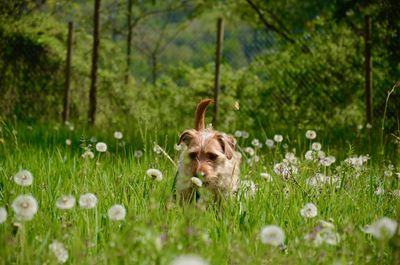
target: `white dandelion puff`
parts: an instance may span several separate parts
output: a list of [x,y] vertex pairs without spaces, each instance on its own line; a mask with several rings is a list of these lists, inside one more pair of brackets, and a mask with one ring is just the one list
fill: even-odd
[[281,135],[274,135],[274,141],[278,143],[281,143],[283,140],[283,136]]
[[172,261],[170,265],[208,265],[209,263],[201,257],[196,255],[190,254],[186,254],[188,255],[182,255],[177,257]]
[[146,174],[153,179],[159,182],[162,181],[163,177],[163,175],[161,171],[157,169],[151,168],[146,171]]
[[262,172],[260,175],[262,179],[263,179],[268,182],[272,182],[273,180],[272,176],[268,173],[266,172]]
[[265,143],[267,147],[271,149],[272,148],[274,147],[275,142],[271,139],[267,139]]
[[312,203],[307,203],[300,211],[301,216],[305,218],[312,218],[317,216],[317,207]]
[[311,146],[312,150],[316,151],[320,151],[322,147],[322,145],[318,142],[313,142]]
[[70,146],[72,144],[72,140],[70,139],[66,139],[66,142],[65,140],[66,145]]
[[56,206],[57,208],[65,210],[66,209],[72,209],[75,205],[75,197],[71,195],[62,195],[56,202]]
[[94,157],[94,153],[92,151],[88,150],[87,150],[82,154],[82,158],[88,158],[93,159]]
[[5,208],[4,207],[0,207],[0,224],[4,223],[7,219],[7,212]]
[[378,195],[383,195],[384,193],[384,188],[380,186],[379,187],[378,186],[374,192],[375,195],[380,196]]
[[139,158],[143,156],[143,151],[141,150],[135,150],[134,155],[136,158]]
[[90,209],[96,207],[98,199],[97,198],[93,193],[87,193],[85,194],[80,196],[79,201],[80,208],[81,207],[85,209]]
[[55,256],[60,263],[65,263],[68,259],[68,252],[63,245],[64,244],[55,240],[49,245],[49,248]]
[[123,136],[122,132],[118,131],[115,131],[114,134],[114,138],[118,140],[120,140],[124,137]]
[[200,179],[196,177],[192,177],[191,180],[191,181],[194,186],[199,188],[202,187],[202,183],[203,184],[201,180],[202,179]]
[[95,147],[98,152],[106,152],[107,150],[107,144],[103,142],[98,142]]
[[125,219],[126,214],[126,210],[124,206],[119,204],[116,204],[109,208],[107,213],[110,220],[116,221],[120,221]]
[[234,135],[237,139],[238,138],[242,137],[242,132],[238,130],[236,131],[235,131]]
[[251,147],[247,147],[243,149],[245,150],[244,151],[250,155],[251,156],[253,156],[255,154],[255,150]]
[[372,224],[368,226],[364,229],[364,232],[370,234],[375,237],[375,238],[380,240],[384,239],[388,239],[392,237],[393,237],[396,232],[397,228],[397,224],[398,225],[396,221],[387,217],[383,217]]
[[247,139],[249,137],[249,133],[246,131],[242,131],[242,138]]
[[14,211],[18,219],[23,220],[31,220],[35,214],[36,214],[38,209],[38,205],[36,200],[33,196],[29,195],[20,195],[13,201],[12,206],[12,208]]
[[282,245],[285,239],[285,235],[282,229],[279,227],[275,225],[268,225],[263,228],[260,233],[261,242],[264,244],[268,244],[273,246],[277,246]]
[[315,139],[317,135],[315,131],[313,130],[307,130],[305,134],[306,138],[311,140]]
[[153,151],[157,154],[161,154],[162,153],[162,149],[159,145],[155,144],[153,148]]
[[183,146],[184,145],[179,144],[175,144],[174,147],[175,150],[179,152],[180,151],[182,150]]
[[14,179],[15,183],[21,186],[29,186],[32,184],[33,180],[33,176],[31,172],[27,170],[21,170],[14,175]]

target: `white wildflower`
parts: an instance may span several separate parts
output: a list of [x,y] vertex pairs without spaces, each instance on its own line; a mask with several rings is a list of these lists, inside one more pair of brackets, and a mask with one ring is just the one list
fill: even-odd
[[392,191],[392,195],[398,198],[400,198],[400,189],[397,189]]
[[242,136],[245,140],[246,139],[249,137],[249,133],[246,131],[242,131]]
[[317,216],[317,207],[312,203],[307,203],[300,211],[301,216],[307,218],[312,218]]
[[315,131],[313,130],[307,130],[305,134],[306,138],[311,140],[315,139],[317,135]]
[[312,150],[319,151],[321,150],[322,146],[319,142],[314,142],[313,144],[312,142],[311,148],[312,146]]
[[268,182],[272,182],[273,180],[272,176],[269,174],[265,172],[263,172],[260,174],[261,178],[262,178],[266,181]]
[[398,225],[396,221],[387,217],[383,217],[372,224],[368,226],[364,229],[364,232],[370,234],[376,238],[380,240],[384,239],[388,239],[394,236],[395,233]]
[[312,150],[308,150],[305,154],[305,159],[310,161],[313,160],[314,160],[314,151]]
[[66,139],[66,142],[65,140],[66,145],[70,146],[72,144],[72,140],[70,139]]
[[163,175],[161,171],[157,169],[151,168],[146,171],[146,174],[153,179],[159,182],[162,181],[163,177]]
[[267,139],[265,143],[267,147],[271,149],[272,148],[274,147],[275,142],[271,139]]
[[62,195],[56,202],[56,207],[60,209],[72,209],[75,205],[75,197],[71,195]]
[[236,130],[234,134],[235,137],[238,138],[242,137],[242,132],[238,130]]
[[319,163],[323,166],[326,166],[327,167],[332,165],[336,160],[336,158],[332,156],[327,156],[329,157],[323,157],[319,159]]
[[378,195],[383,195],[384,193],[384,188],[380,186],[379,187],[378,186],[374,192],[375,195],[380,196]]
[[110,220],[116,221],[120,221],[125,219],[126,214],[126,210],[124,206],[119,204],[116,204],[109,208],[107,213]]
[[283,244],[285,239],[285,235],[282,229],[279,227],[275,225],[268,225],[263,228],[260,233],[261,242],[264,244],[270,244],[268,245],[278,246]]
[[33,180],[33,176],[31,172],[27,170],[21,170],[14,175],[14,179],[15,183],[21,186],[29,186],[32,184]]
[[255,153],[254,149],[251,147],[246,147],[245,146],[244,151],[250,155],[251,156],[253,156]]
[[94,153],[92,151],[88,150],[87,150],[82,154],[82,158],[88,158],[93,159],[94,157]]
[[364,156],[362,155],[358,157],[352,157],[345,159],[345,162],[351,166],[355,169],[357,170],[362,168],[363,165],[369,160],[369,156],[368,155]]
[[123,136],[122,132],[118,131],[115,131],[114,134],[114,138],[118,140],[120,140],[124,137]]
[[12,208],[14,211],[18,219],[25,220],[31,220],[35,214],[36,214],[38,209],[38,205],[36,199],[30,195],[20,195],[13,201],[12,206]]
[[298,168],[294,165],[287,163],[286,164],[284,160],[282,163],[278,163],[274,165],[274,172],[278,175],[283,176],[281,177],[285,180],[288,180],[291,176],[298,173]]
[[373,126],[371,125],[373,124],[367,123],[366,126],[367,129],[372,129]]
[[143,156],[143,151],[141,150],[135,150],[134,155],[136,158],[139,158]]
[[200,179],[196,177],[191,177],[191,181],[194,186],[199,188],[202,187],[202,183],[203,184],[201,180],[202,179]]
[[157,154],[161,154],[162,153],[162,149],[159,145],[155,144],[153,148],[153,151]]
[[90,138],[90,142],[92,143],[96,143],[97,142],[97,138],[93,136]]
[[177,257],[172,261],[170,265],[208,265],[209,263],[201,257],[196,255],[188,254],[186,255],[182,255]]
[[86,209],[90,209],[96,207],[97,203],[97,198],[94,194],[90,193],[86,193],[86,194],[80,196],[79,200],[79,204],[82,208]]
[[49,245],[49,248],[53,253],[57,259],[59,263],[65,263],[68,259],[68,252],[63,245],[64,244],[55,240]]
[[240,182],[240,186],[243,193],[245,197],[253,197],[256,193],[258,189],[257,185],[252,181],[250,180],[243,180]]
[[274,135],[274,141],[278,143],[281,143],[283,140],[283,136],[281,135]]
[[285,155],[285,159],[291,164],[297,164],[298,161],[297,158],[294,153],[290,152],[287,152]]
[[107,150],[107,145],[103,142],[98,142],[95,147],[98,152],[106,152]]
[[175,143],[174,148],[176,151],[181,151],[183,147],[184,146],[180,144],[176,144]]
[[262,146],[261,141],[260,143],[259,139],[255,138],[256,139],[253,139],[251,143],[254,147],[259,148],[263,147]]
[[5,208],[4,207],[0,207],[0,224],[4,223],[7,219],[7,212]]

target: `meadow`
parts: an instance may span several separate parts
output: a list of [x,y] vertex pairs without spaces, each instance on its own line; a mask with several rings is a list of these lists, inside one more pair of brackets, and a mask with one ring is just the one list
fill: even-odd
[[[236,197],[215,204],[204,188],[199,187],[200,198],[197,203],[179,205],[174,198],[174,180],[180,145],[175,147],[180,132],[170,135],[158,133],[158,139],[143,129],[138,134],[87,131],[71,126],[27,126],[2,123],[0,137],[0,230],[0,264],[258,264],[395,264],[399,256],[396,211],[400,194],[398,183],[399,168],[392,154],[360,153],[357,145],[337,146],[332,143],[325,143],[326,136],[313,131],[299,131],[295,137],[282,134],[257,136],[245,131],[232,131],[238,141],[238,151],[242,152],[241,187]],[[158,169],[163,175],[155,178],[148,169]],[[29,195],[23,203],[18,203],[18,195]],[[366,145],[360,140],[359,146]]]

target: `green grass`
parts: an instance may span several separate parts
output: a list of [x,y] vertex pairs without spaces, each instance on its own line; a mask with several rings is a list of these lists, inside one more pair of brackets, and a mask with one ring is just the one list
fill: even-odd
[[[326,169],[303,159],[309,144],[303,133],[288,138],[289,150],[296,147],[296,154],[299,159],[299,173],[295,178],[284,181],[273,172],[273,165],[281,161],[285,154],[283,146],[269,151],[265,146],[256,151],[261,160],[252,166],[248,165],[244,156],[241,168],[241,178],[254,181],[258,188],[254,196],[239,196],[218,206],[211,203],[179,205],[174,202],[172,190],[176,170],[173,165],[165,156],[154,154],[152,143],[156,140],[176,162],[179,154],[172,147],[180,132],[166,136],[162,133],[142,131],[124,136],[125,146],[116,147],[116,142],[111,133],[75,132],[64,129],[55,130],[49,126],[40,126],[29,129],[22,125],[16,129],[18,133],[12,132],[13,128],[4,124],[0,136],[4,141],[0,146],[0,207],[5,207],[9,215],[7,221],[0,225],[0,264],[57,264],[56,258],[48,249],[53,239],[63,242],[69,253],[67,264],[170,264],[174,257],[190,253],[201,256],[211,264],[332,264],[337,261],[347,264],[394,264],[393,240],[378,241],[360,229],[384,216],[396,219],[396,209],[399,199],[390,193],[399,188],[396,176],[384,177],[385,159],[396,156],[388,154],[383,158],[371,153],[371,159],[356,178],[355,171],[342,162],[350,154],[361,155],[356,150],[366,150],[362,140],[358,140],[358,145],[326,146],[319,134],[324,151],[337,157],[336,164]],[[332,219],[340,239],[340,244],[315,246],[303,239],[306,234],[311,232],[320,220]],[[38,200],[39,210],[32,221],[20,222],[16,220],[10,204],[19,194],[31,194]],[[63,194],[73,194],[78,201],[79,196],[90,191],[99,198],[96,209],[85,210],[77,206],[70,210],[60,210],[55,207],[55,201]],[[260,242],[260,230],[267,224],[279,225],[284,231],[286,251]],[[305,180],[317,172],[339,175],[342,182],[340,187],[328,185],[318,189],[305,185]],[[92,135],[110,145],[107,153],[95,153],[95,159],[83,159],[81,156]],[[28,187],[18,186],[11,177],[21,169],[27,169],[34,174],[34,183]],[[118,203],[124,205],[128,211],[125,221],[110,221],[107,216],[108,207]],[[312,202],[318,207],[318,217],[306,219],[300,215],[300,210],[307,202]],[[162,182],[156,182],[145,175],[148,168],[158,168],[165,174]],[[260,172],[269,172],[273,177],[273,182],[266,182],[260,176]],[[251,145],[252,133],[249,139],[238,139],[241,148]],[[374,191],[379,184],[385,188],[384,195],[375,195]],[[133,154],[136,149],[144,149],[144,156],[136,159]],[[68,138],[72,139],[72,146],[66,146],[64,141]],[[341,164],[341,170],[335,170]],[[398,164],[394,172],[399,171]]]

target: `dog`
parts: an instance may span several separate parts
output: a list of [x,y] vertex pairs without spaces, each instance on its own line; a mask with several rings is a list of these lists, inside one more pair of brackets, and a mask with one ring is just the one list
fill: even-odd
[[194,176],[202,181],[202,185],[212,193],[215,199],[227,198],[236,194],[238,187],[240,170],[239,169],[241,157],[240,153],[235,151],[236,141],[234,137],[210,128],[205,128],[205,113],[208,105],[213,102],[211,99],[203,99],[197,106],[195,113],[195,122],[194,129],[185,130],[180,136],[178,144],[183,144],[183,150],[180,156],[178,166],[178,172],[176,184],[177,196],[180,200],[187,201],[192,201],[195,197],[196,192],[198,187],[192,181]]

